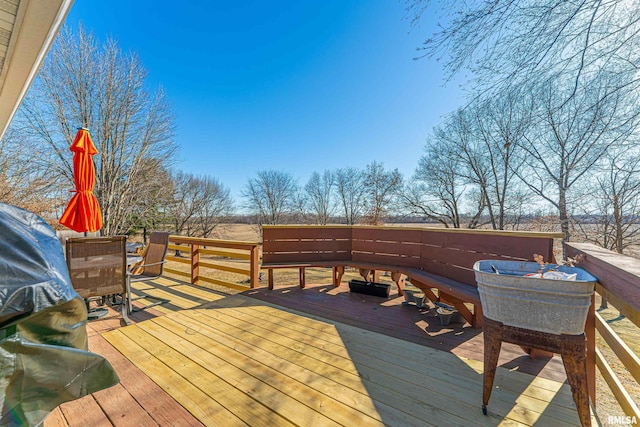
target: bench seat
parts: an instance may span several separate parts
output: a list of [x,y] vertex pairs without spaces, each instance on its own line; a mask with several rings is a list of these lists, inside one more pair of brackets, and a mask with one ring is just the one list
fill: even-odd
[[[377,263],[361,262],[346,260],[340,261],[314,261],[262,264],[262,268],[268,270],[268,286],[272,291],[274,284],[273,269],[290,268],[297,268],[299,272],[300,288],[305,288],[305,269],[316,267],[331,267],[333,271],[333,283],[336,287],[340,285],[345,266],[357,268],[365,280],[369,279],[369,272],[386,271],[391,272],[393,280],[398,287],[398,294],[403,295],[405,277],[409,277],[412,284],[421,289],[432,302],[444,301],[453,305],[464,318],[474,327],[479,327],[482,319],[479,292],[475,286],[457,281],[446,277],[415,268]],[[464,303],[474,304],[474,309],[472,313]],[[373,281],[378,281],[377,276],[374,272]],[[438,289],[438,296],[433,292],[433,288]]]
[[339,265],[347,265],[351,263],[351,261],[343,260],[345,261],[313,261],[297,262],[275,263],[267,263],[261,264],[261,269],[269,269],[292,268],[301,268],[324,267],[331,267]]
[[381,271],[397,272],[401,272],[407,268],[405,267],[398,266],[387,264],[377,263],[363,262],[353,261],[349,261],[345,264],[352,267],[365,270],[376,271],[380,270]]
[[463,283],[442,276],[417,269],[411,269],[406,271],[407,276],[410,277],[410,282],[418,282],[440,290],[442,292],[446,294],[476,305],[480,305],[480,298],[478,290],[476,286]]
[[338,261],[310,261],[298,262],[276,263],[263,263],[260,268],[268,270],[268,286],[270,290],[274,290],[273,269],[296,268],[299,270],[300,289],[305,287],[305,268],[323,267],[326,268],[331,267],[333,271],[333,283],[335,286],[339,286],[344,270],[345,265],[349,264],[349,261]]
[[[482,314],[480,298],[478,290],[476,286],[464,283],[419,269],[407,269],[403,272],[409,277],[411,283],[422,290],[429,299],[433,301],[445,301],[453,305],[464,318],[474,327],[480,327],[482,320]],[[472,313],[464,303],[469,303],[474,305],[474,309]],[[432,288],[438,289],[438,294],[437,296],[432,292]]]
[[[413,285],[421,289],[432,302],[445,301],[454,306],[465,319],[474,327],[479,327],[482,320],[481,302],[478,290],[475,284],[468,284],[419,269],[395,265],[388,265],[380,263],[374,263],[350,261],[347,265],[361,270],[361,275],[365,275],[367,271],[388,271],[392,273],[392,280],[398,285],[398,294],[403,296],[404,277],[408,277]],[[474,309],[472,313],[464,303],[474,304]],[[375,273],[372,281],[379,281]],[[438,296],[433,292],[433,288],[438,289]]]

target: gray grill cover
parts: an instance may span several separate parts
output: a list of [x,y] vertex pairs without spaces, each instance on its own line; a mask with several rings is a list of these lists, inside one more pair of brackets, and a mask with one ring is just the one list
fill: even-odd
[[71,284],[61,246],[54,232],[46,222],[34,214],[10,205],[0,203],[0,405],[0,426],[37,425],[45,419],[49,412],[60,404],[117,384],[119,380],[111,365],[102,357],[87,351],[86,306]]

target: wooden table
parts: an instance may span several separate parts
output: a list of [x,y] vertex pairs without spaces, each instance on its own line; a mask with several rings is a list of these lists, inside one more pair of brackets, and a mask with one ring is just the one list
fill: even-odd
[[127,266],[130,267],[135,264],[143,260],[144,259],[142,256],[131,254],[127,254]]

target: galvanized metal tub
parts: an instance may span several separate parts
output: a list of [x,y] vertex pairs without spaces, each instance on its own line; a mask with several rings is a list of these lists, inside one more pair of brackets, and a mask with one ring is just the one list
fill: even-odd
[[533,262],[505,261],[496,260],[482,260],[473,264],[484,316],[507,325],[555,334],[563,334],[578,335],[583,333],[587,315],[597,279],[585,270],[574,267],[551,265],[545,266],[544,271],[552,269],[577,276],[575,281],[527,277],[523,275],[537,273],[540,269],[540,264]]

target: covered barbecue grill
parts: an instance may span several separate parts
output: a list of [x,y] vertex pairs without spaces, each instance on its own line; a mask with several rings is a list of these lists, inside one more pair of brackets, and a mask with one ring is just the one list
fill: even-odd
[[88,339],[86,330],[87,312],[85,303],[72,287],[60,242],[49,225],[37,215],[0,202],[0,405],[0,425],[37,425],[56,407],[60,404],[117,384],[119,380],[111,365],[102,357],[87,350]]

